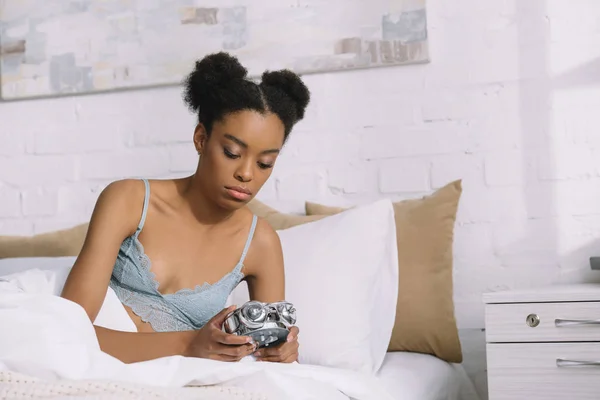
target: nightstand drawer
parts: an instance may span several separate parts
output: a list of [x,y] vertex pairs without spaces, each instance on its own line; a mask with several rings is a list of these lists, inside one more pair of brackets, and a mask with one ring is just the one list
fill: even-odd
[[591,400],[600,398],[600,343],[511,343],[507,344],[487,344],[487,357],[489,400]]
[[485,311],[486,327],[486,339],[487,343],[520,342],[557,342],[600,341],[600,302],[562,302],[558,303],[525,303],[503,304],[488,304]]

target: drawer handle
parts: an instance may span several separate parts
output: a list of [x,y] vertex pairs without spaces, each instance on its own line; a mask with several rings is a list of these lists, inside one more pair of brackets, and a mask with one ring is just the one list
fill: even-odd
[[557,359],[555,364],[559,367],[567,367],[586,366],[600,366],[600,361],[585,361],[575,360],[561,359]]
[[555,326],[558,327],[568,326],[579,325],[600,325],[600,319],[584,320],[561,319],[560,319],[555,319]]

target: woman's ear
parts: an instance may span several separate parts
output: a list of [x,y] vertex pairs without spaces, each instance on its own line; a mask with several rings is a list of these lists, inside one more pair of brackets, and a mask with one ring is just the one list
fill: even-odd
[[194,139],[193,137],[195,147],[197,151],[198,155],[201,155],[205,148],[207,140],[208,140],[208,134],[203,124],[199,123],[196,127],[194,133]]

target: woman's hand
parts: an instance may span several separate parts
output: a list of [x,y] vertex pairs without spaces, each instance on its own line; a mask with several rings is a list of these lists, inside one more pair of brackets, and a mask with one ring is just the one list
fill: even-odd
[[225,333],[221,328],[224,321],[228,314],[235,309],[235,305],[224,309],[210,320],[199,330],[191,333],[192,336],[186,351],[184,355],[190,357],[196,357],[224,361],[238,361],[254,352],[255,346],[251,337],[247,336],[241,336]]
[[287,341],[274,347],[264,347],[255,352],[254,355],[258,361],[265,361],[285,363],[291,363],[298,360],[299,352],[298,354],[299,347],[298,336],[299,330],[296,326],[292,326],[287,337]]

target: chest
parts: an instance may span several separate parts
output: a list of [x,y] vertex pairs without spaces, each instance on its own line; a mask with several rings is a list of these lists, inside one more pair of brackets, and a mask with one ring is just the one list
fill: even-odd
[[209,230],[202,232],[173,221],[164,221],[160,229],[149,224],[141,233],[138,238],[144,247],[144,253],[149,259],[151,271],[159,285],[158,291],[164,295],[177,292],[182,289],[192,289],[197,286],[206,283],[213,285],[218,282],[237,267],[240,261],[246,240],[243,230],[235,229]]
[[534,400],[597,399],[600,392],[600,284],[582,284],[577,285],[553,286],[541,289],[525,291],[510,291],[493,293],[484,295],[489,400],[504,400],[529,399]]

